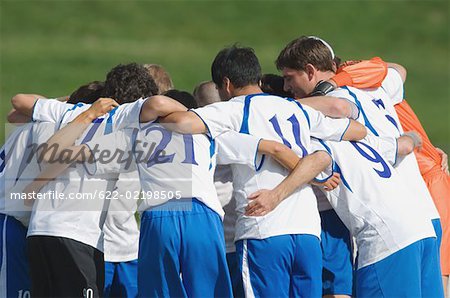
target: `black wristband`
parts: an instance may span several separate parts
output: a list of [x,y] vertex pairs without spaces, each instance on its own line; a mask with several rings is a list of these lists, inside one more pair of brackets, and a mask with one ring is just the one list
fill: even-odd
[[330,82],[326,81],[319,81],[309,96],[324,96],[335,89],[334,86]]

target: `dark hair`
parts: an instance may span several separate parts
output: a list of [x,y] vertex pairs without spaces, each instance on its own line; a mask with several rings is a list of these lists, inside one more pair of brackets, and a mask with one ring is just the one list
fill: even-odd
[[113,68],[107,75],[104,88],[102,94],[103,97],[109,97],[115,99],[120,104],[134,101],[142,97],[149,97],[158,93],[158,89],[153,79],[145,68],[141,65],[134,63],[123,65],[119,65]]
[[80,102],[90,104],[94,103],[95,101],[101,97],[104,86],[104,82],[96,81],[94,81],[80,87],[71,94],[67,103],[75,104]]
[[261,88],[263,92],[283,97],[291,97],[292,99],[293,95],[290,92],[284,91],[283,86],[284,88],[284,80],[281,76],[273,74],[264,74],[261,79]]
[[261,78],[261,67],[253,49],[244,47],[240,48],[234,45],[220,51],[216,56],[211,67],[212,80],[218,87],[222,87],[224,78],[227,77],[236,88],[240,88],[245,86],[258,84]]
[[286,67],[297,70],[305,70],[307,64],[311,64],[320,71],[333,71],[333,57],[329,48],[318,38],[302,36],[290,42],[280,53],[275,62],[277,69],[281,70]]
[[165,92],[163,95],[172,98],[176,100],[185,106],[189,109],[197,108],[198,107],[197,103],[194,98],[189,92],[172,89]]

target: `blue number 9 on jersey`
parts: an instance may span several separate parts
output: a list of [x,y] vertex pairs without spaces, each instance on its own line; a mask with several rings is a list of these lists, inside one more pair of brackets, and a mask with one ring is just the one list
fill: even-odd
[[[374,168],[373,168],[378,175],[383,178],[387,178],[391,177],[391,171],[389,167],[380,154],[371,147],[368,145],[361,142],[350,141],[352,142],[350,142],[360,154],[368,160],[374,163],[378,163],[382,165],[383,169],[382,170],[378,170]],[[362,147],[364,147],[368,149],[373,155],[374,156],[372,156],[365,151]]]

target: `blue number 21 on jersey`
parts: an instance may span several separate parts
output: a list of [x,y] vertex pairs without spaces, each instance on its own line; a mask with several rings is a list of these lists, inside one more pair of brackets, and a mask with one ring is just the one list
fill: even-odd
[[[146,129],[146,135],[153,131],[159,131],[162,136],[161,140],[154,150],[147,163],[147,167],[150,167],[156,164],[172,163],[175,155],[175,153],[168,155],[162,155],[165,149],[171,140],[172,138],[172,132],[158,126],[151,126]],[[185,159],[181,163],[196,165],[198,165],[195,159],[194,146],[193,139],[192,135],[185,134],[183,137],[185,152]]]

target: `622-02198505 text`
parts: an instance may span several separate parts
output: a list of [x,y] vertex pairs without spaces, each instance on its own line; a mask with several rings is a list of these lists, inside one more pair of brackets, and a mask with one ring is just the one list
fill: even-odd
[[15,200],[19,199],[26,200],[26,199],[33,200],[82,200],[93,200],[97,199],[104,200],[120,200],[118,199],[137,200],[141,199],[148,200],[162,200],[181,199],[181,191],[130,191],[120,192],[115,190],[111,191],[96,191],[85,193],[68,193],[68,194],[56,191],[42,192],[18,193],[11,193],[9,198]]

